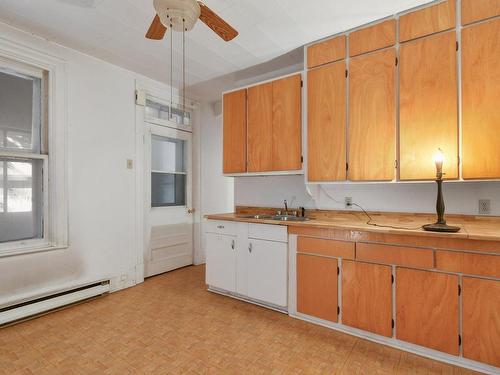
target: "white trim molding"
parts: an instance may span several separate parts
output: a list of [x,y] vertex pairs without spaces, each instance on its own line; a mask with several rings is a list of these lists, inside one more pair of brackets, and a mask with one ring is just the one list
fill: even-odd
[[68,110],[67,105],[67,80],[66,61],[4,38],[0,37],[0,58],[24,64],[44,71],[47,97],[46,112],[43,114],[47,120],[48,156],[47,164],[49,172],[45,174],[47,191],[44,191],[44,238],[39,240],[17,241],[0,244],[0,257],[10,256],[43,251],[65,248],[69,246],[68,211],[67,137]]

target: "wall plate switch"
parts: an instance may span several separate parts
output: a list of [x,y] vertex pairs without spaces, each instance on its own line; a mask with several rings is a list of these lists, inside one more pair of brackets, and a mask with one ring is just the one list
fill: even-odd
[[483,215],[487,215],[491,213],[491,201],[488,199],[480,199],[478,202],[478,213]]
[[133,160],[131,159],[127,159],[127,164],[126,162],[127,168],[128,169],[133,169]]
[[345,208],[352,208],[352,197],[345,197]]

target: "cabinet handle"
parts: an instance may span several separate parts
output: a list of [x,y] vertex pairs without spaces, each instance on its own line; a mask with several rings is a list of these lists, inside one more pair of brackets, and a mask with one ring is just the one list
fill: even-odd
[[248,249],[251,254],[252,251],[252,243],[249,243]]
[[235,242],[236,241],[232,240],[231,247],[234,251],[235,248]]
[[224,229],[224,226],[222,225],[218,225],[217,228],[220,229]]

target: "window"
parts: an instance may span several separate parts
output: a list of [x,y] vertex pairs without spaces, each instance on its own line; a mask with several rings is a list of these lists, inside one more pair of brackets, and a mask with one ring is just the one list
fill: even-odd
[[153,120],[158,119],[163,120],[170,121],[182,126],[189,126],[191,123],[191,111],[184,111],[174,105],[171,106],[159,103],[156,102],[148,98],[146,101],[145,113],[146,117]]
[[152,154],[151,159],[151,207],[172,206],[182,206],[186,205],[186,178],[187,176],[185,162],[185,141],[183,140],[153,135],[151,142],[151,150]]
[[0,65],[0,229],[0,243],[22,240],[43,238],[43,172],[46,167],[45,143],[42,139],[42,71],[39,75],[22,73],[9,67]]

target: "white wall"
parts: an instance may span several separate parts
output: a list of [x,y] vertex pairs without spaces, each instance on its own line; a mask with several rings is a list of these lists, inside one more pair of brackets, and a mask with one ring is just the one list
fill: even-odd
[[147,80],[139,75],[94,58],[51,43],[0,23],[0,36],[8,40],[65,60],[67,65],[68,107],[68,117],[69,231],[69,248],[61,250],[25,255],[0,258],[0,303],[45,291],[103,278],[111,278],[114,289],[135,284],[135,266],[137,262],[136,241],[136,200],[135,169],[126,169],[126,159],[136,160],[135,116],[135,102],[134,95],[136,79]]
[[[234,207],[234,179],[222,176],[222,117],[219,113],[218,117],[214,111],[214,105],[210,103],[205,103],[201,106],[200,115],[200,137],[201,149],[200,156],[201,212],[202,218],[204,215],[225,212],[232,212]],[[202,251],[198,253],[195,262],[202,263],[205,261],[205,238],[202,224],[207,221],[202,219],[201,238]]]
[[[352,197],[353,201],[370,211],[411,212],[435,212],[436,194],[436,184],[432,182],[424,183],[398,183],[344,184],[322,185],[308,185],[315,200],[307,192],[303,176],[272,176],[268,177],[241,177],[235,178],[235,205],[281,207],[285,198],[292,207],[304,206],[308,208],[329,209],[344,209],[344,197]],[[450,213],[474,215],[478,213],[478,199],[491,199],[491,214],[500,216],[500,182],[444,182],[444,188],[446,211]]]

